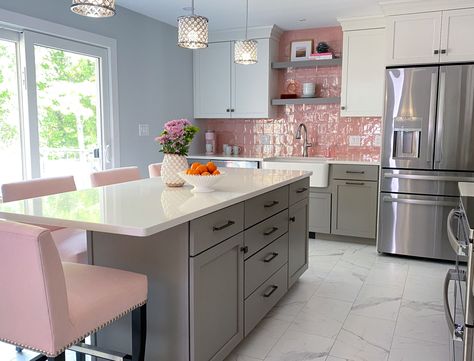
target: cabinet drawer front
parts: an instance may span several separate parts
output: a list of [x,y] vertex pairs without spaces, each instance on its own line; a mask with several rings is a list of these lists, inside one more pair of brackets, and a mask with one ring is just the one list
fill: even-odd
[[245,245],[248,249],[245,255],[246,260],[258,251],[260,250],[288,231],[288,210],[285,210],[245,231],[244,238]]
[[287,279],[288,273],[287,265],[285,265],[260,286],[252,295],[245,300],[245,335],[246,337],[260,321],[274,306],[287,291]]
[[308,197],[309,195],[310,184],[309,177],[294,183],[290,184],[289,189],[289,204],[291,205],[300,201]]
[[279,212],[288,207],[288,186],[286,186],[251,199],[245,202],[245,229]]
[[360,180],[370,180],[374,181],[378,180],[378,166],[366,165],[357,165],[339,164],[335,164],[331,166],[332,168],[332,178],[335,179]]
[[196,219],[190,222],[190,255],[194,256],[230,237],[242,231],[243,230],[244,210],[243,202],[235,205]]
[[245,299],[256,289],[271,275],[288,261],[288,234],[285,234],[245,261]]

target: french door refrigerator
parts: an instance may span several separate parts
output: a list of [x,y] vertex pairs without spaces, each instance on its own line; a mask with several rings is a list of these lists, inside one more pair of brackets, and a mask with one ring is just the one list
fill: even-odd
[[459,195],[457,181],[471,181],[474,174],[474,64],[455,65],[391,68],[386,69],[386,96],[379,205],[379,221],[377,247],[379,252],[450,260],[454,260],[454,255],[447,239],[446,221],[449,213],[457,204]]

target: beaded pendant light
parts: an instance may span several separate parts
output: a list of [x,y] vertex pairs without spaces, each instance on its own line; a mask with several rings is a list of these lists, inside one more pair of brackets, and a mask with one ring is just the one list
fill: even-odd
[[248,20],[249,6],[249,2],[250,1],[246,0],[246,19],[245,36],[245,40],[235,41],[234,46],[234,62],[237,64],[248,65],[257,63],[257,45],[258,45],[257,41],[252,39],[250,41],[248,38]]
[[115,0],[73,0],[71,7],[71,11],[77,14],[84,16],[98,18],[106,17],[110,17],[115,15]]
[[194,0],[192,0],[192,5],[191,7],[192,15],[188,16],[182,16],[177,18],[178,24],[178,46],[185,48],[192,49],[197,49],[204,48],[208,47],[208,20],[206,17],[195,15],[194,10]]

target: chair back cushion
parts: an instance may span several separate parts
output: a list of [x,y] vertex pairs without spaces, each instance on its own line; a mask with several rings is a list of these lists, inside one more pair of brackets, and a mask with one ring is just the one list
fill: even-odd
[[99,172],[92,173],[90,176],[91,182],[92,187],[96,187],[127,182],[141,179],[140,174],[138,167],[124,167],[120,168],[112,169]]
[[42,178],[12,183],[3,184],[1,188],[3,200],[3,202],[7,202],[50,195],[72,191],[76,191],[76,187],[73,176],[66,176],[62,177],[58,177]]
[[156,177],[160,177],[161,175],[161,169],[162,163],[153,163],[155,164],[150,164],[148,167],[149,173],[149,177],[151,178]]
[[68,340],[73,332],[73,328],[69,315],[65,278],[58,252],[48,230],[35,226],[0,220],[0,339],[12,343],[47,354],[54,355]]

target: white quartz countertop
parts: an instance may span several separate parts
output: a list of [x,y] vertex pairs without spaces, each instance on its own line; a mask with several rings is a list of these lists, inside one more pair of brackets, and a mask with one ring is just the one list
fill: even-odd
[[[216,154],[212,155],[202,154],[189,155],[188,158],[195,159],[211,160],[212,159],[222,160],[248,161],[262,162],[275,157],[265,157],[251,156],[241,155],[235,156],[233,155],[227,156],[223,154]],[[309,160],[313,159],[319,162],[326,162],[330,164],[337,164],[360,165],[372,165],[376,166],[380,165],[380,161],[367,161],[347,160],[333,159],[327,158],[310,157],[306,158]]]
[[28,223],[56,226],[135,236],[148,236],[270,191],[310,176],[312,172],[252,169],[226,169],[226,176],[215,185],[216,192],[209,193],[191,193],[192,186],[186,185],[181,188],[167,188],[160,178],[152,178],[103,187],[94,188],[25,200],[0,204],[0,218]]

